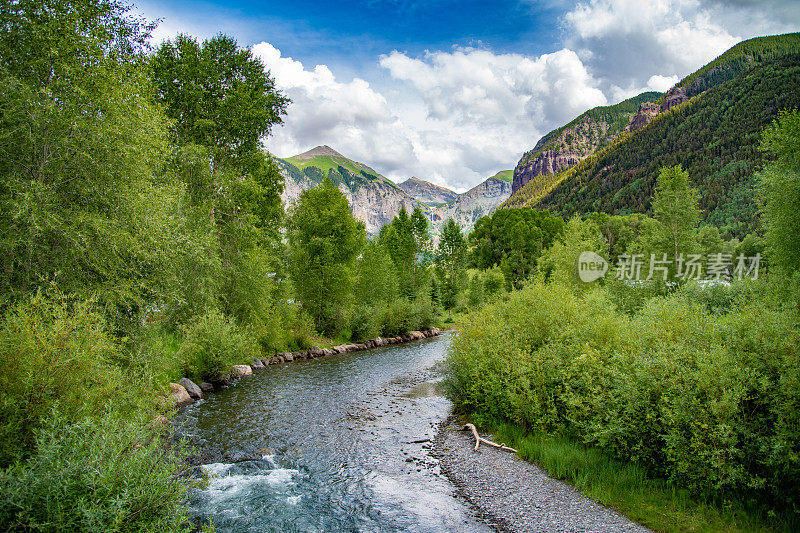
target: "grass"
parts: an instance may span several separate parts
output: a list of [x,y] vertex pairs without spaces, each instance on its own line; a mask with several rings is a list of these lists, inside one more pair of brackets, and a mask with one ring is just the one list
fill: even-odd
[[511,184],[513,177],[513,169],[509,170],[504,170],[499,172],[490,178],[495,178],[506,182]]
[[632,520],[656,531],[665,532],[743,532],[798,531],[800,526],[797,516],[778,516],[760,509],[749,509],[744,504],[736,502],[721,505],[700,501],[691,497],[688,491],[674,486],[663,480],[649,478],[643,468],[633,464],[616,461],[598,450],[567,438],[532,434],[515,425],[505,424],[489,428],[498,442],[503,442],[517,449],[521,458],[536,463],[552,476],[570,483],[591,499],[617,510]]

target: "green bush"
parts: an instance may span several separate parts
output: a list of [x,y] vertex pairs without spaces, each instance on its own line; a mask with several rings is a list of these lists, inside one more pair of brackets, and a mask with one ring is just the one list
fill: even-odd
[[613,299],[600,287],[579,295],[564,286],[534,284],[463,319],[461,334],[452,341],[448,388],[459,410],[470,413],[479,424],[513,422],[528,430],[574,438],[601,449],[615,457],[644,467],[652,475],[666,478],[697,495],[714,499],[753,498],[776,508],[793,509],[800,503],[800,337],[796,312],[772,305],[755,296],[754,286],[741,285],[726,289],[722,298],[713,291],[700,298],[700,289],[690,288],[672,296],[651,298],[632,316],[619,312]]
[[177,475],[181,467],[177,448],[168,449],[160,437],[144,423],[128,422],[108,413],[97,418],[88,418],[71,423],[58,413],[48,417],[36,434],[36,454],[26,461],[17,463],[0,472],[0,524],[9,531],[101,531],[105,532],[146,531],[189,531],[185,508],[181,504],[187,493],[187,481]]
[[360,341],[376,337],[380,333],[377,321],[375,308],[367,305],[356,305],[350,312],[349,320],[350,324],[348,330],[350,334],[346,340]]
[[382,336],[389,337],[397,336],[406,333],[411,330],[412,320],[412,307],[410,302],[406,299],[401,297],[389,302],[383,310],[380,319],[380,331]]
[[227,374],[231,366],[235,364],[249,364],[253,357],[258,355],[257,347],[248,334],[240,329],[237,325],[217,311],[212,311],[194,322],[186,329],[184,342],[180,349],[181,357],[184,362],[186,375],[193,379],[203,381],[210,381],[218,379],[223,375]]
[[0,461],[0,467],[10,464],[14,459],[27,456],[32,450],[34,442],[34,432],[39,426],[41,420],[57,404],[66,419],[75,420],[85,415],[95,413],[110,399],[118,395],[122,387],[121,371],[111,363],[120,356],[118,346],[106,331],[105,321],[85,304],[71,306],[37,296],[8,310],[0,325]]

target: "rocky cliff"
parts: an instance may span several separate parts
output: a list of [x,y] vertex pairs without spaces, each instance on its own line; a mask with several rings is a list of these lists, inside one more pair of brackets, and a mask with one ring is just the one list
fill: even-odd
[[281,196],[285,206],[289,208],[297,199],[302,191],[315,187],[326,177],[331,179],[348,199],[354,216],[364,221],[367,232],[372,235],[377,234],[382,226],[392,220],[402,207],[411,210],[421,204],[392,182],[364,164],[351,160],[326,146],[321,146],[299,155],[284,159],[276,159],[284,179],[284,191]]
[[492,214],[502,202],[506,200],[511,194],[512,185],[506,180],[493,176],[461,195],[449,203],[434,209],[430,217],[436,229],[447,220],[451,218],[455,220],[466,234],[471,230],[477,220],[483,216]]
[[[630,125],[632,120],[642,111],[641,105],[653,103],[661,97],[661,93],[653,92],[646,92],[615,105],[598,107],[584,113],[568,124],[549,133],[540,139],[533,149],[524,154],[514,170],[513,176],[512,191],[516,192],[532,179],[543,174],[555,174],[567,169],[612,141]],[[648,120],[643,113],[640,122]]]
[[451,190],[420,179],[415,177],[412,177],[398,185],[403,190],[409,195],[422,203],[432,206],[438,206],[454,200],[458,197],[458,194]]

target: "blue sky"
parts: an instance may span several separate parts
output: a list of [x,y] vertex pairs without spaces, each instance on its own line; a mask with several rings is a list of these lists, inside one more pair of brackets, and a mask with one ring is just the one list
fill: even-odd
[[591,107],[614,103],[645,90],[664,90],[740,40],[754,36],[800,30],[800,3],[795,0],[532,0],[481,2],[377,0],[363,1],[213,1],[133,0],[145,17],[163,19],[154,40],[158,41],[185,32],[203,38],[221,32],[235,36],[241,45],[251,47],[275,78],[277,86],[293,100],[284,123],[265,143],[270,151],[283,158],[324,143],[398,181],[413,175],[462,191],[498,171],[514,167],[522,153],[531,148],[541,136]]

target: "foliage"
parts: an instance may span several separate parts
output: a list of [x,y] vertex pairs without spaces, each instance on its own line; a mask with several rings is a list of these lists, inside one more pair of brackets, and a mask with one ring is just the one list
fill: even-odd
[[752,174],[762,165],[762,155],[759,149],[759,134],[783,109],[800,107],[799,55],[788,53],[781,57],[757,64],[734,78],[713,87],[687,102],[661,113],[647,126],[635,132],[620,135],[614,142],[567,170],[555,175],[543,175],[533,179],[503,205],[510,206],[526,205],[546,209],[563,216],[594,211],[623,214],[650,211],[650,199],[660,168],[680,165],[691,175],[700,195],[701,217],[719,226],[724,237],[737,236],[741,238],[757,229],[758,207],[755,200],[757,183]]
[[304,309],[314,320],[318,330],[326,334],[334,334],[344,325],[337,322],[352,295],[356,259],[365,241],[364,224],[352,216],[347,199],[330,180],[324,180],[320,186],[302,192],[288,220],[287,234],[289,243],[290,266],[297,295]]
[[268,135],[274,125],[279,123],[289,101],[276,91],[274,81],[269,76],[262,63],[249,48],[239,48],[233,38],[219,34],[201,44],[194,38],[180,33],[174,40],[164,41],[150,60],[159,100],[163,104],[169,117],[175,119],[175,131],[180,144],[195,144],[215,148],[214,163],[248,156],[261,147],[261,139]]
[[258,353],[256,346],[247,331],[243,331],[232,321],[224,316],[218,311],[211,311],[206,315],[197,319],[186,328],[184,341],[180,349],[179,355],[185,366],[184,370],[187,376],[198,381],[215,381],[226,375],[233,364],[248,364]]
[[119,394],[123,376],[113,363],[119,355],[119,347],[108,333],[103,319],[85,303],[71,308],[64,302],[52,301],[38,295],[26,301],[19,303],[6,312],[0,330],[0,421],[0,467],[5,467],[17,459],[26,457],[33,451],[35,430],[56,405],[66,420],[73,421],[90,414],[96,414],[106,402]]
[[566,285],[571,285],[576,288],[586,288],[589,286],[577,278],[577,265],[580,254],[586,251],[594,252],[603,257],[607,256],[607,246],[599,229],[592,221],[585,221],[576,216],[569,220],[563,233],[556,241],[543,255],[540,260],[540,279],[548,279]]
[[427,220],[419,207],[415,208],[410,216],[403,206],[400,211],[389,224],[384,225],[381,229],[379,236],[379,241],[387,250],[394,264],[399,277],[400,295],[412,299],[429,287],[430,277],[429,266],[431,258],[431,245]]
[[457,223],[451,218],[442,226],[437,253],[437,274],[440,280],[441,304],[452,314],[452,309],[456,304],[457,297],[463,286],[467,248],[465,240]]
[[0,522],[10,531],[85,531],[134,532],[189,531],[189,524],[185,508],[181,505],[187,494],[187,480],[175,481],[182,468],[180,458],[181,448],[166,449],[157,432],[143,420],[125,421],[110,412],[94,417],[71,422],[56,411],[46,417],[36,433],[36,454],[27,460],[0,472]]
[[604,450],[613,457],[640,465],[655,477],[664,477],[702,497],[726,499],[755,497],[773,508],[792,508],[798,504],[792,494],[798,494],[798,400],[798,320],[793,311],[783,311],[762,300],[751,300],[716,316],[684,295],[655,298],[631,318],[618,314],[602,288],[579,295],[558,284],[534,284],[470,316],[453,342],[449,388],[459,408],[480,422],[510,421],[529,429],[576,438]]
[[538,259],[543,250],[549,249],[564,227],[563,220],[547,212],[527,208],[498,210],[490,216],[480,218],[469,236],[470,252],[470,260],[473,266],[483,269],[499,266],[503,270],[508,287],[517,287],[535,272]]
[[766,233],[767,251],[771,265],[782,274],[789,277],[800,269],[800,228],[797,223],[797,207],[800,203],[800,134],[800,113],[796,110],[791,112],[782,112],[776,122],[765,130],[762,142],[762,149],[774,158],[760,174],[764,204],[763,210]]

